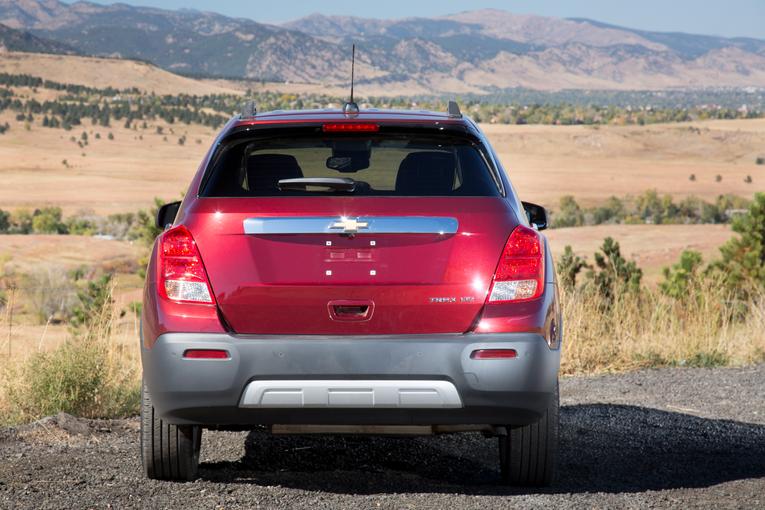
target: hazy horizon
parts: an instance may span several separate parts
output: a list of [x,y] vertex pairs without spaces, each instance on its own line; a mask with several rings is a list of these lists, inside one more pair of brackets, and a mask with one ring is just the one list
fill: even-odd
[[[252,19],[257,22],[279,24],[315,13],[385,19],[409,17],[437,17],[464,11],[488,8],[500,9],[515,13],[568,18],[584,18],[634,29],[667,32],[678,32],[729,37],[749,37],[765,39],[765,2],[754,0],[715,1],[702,3],[692,0],[677,0],[669,3],[664,0],[645,0],[639,4],[596,0],[582,0],[575,3],[564,0],[550,0],[543,2],[531,0],[478,0],[467,5],[462,0],[422,0],[417,2],[393,0],[383,3],[371,3],[346,0],[326,0],[319,5],[313,2],[286,0],[276,3],[262,4],[253,10],[253,3],[242,0],[219,2],[211,0],[123,0],[119,2],[137,6],[147,6],[173,10],[185,8],[214,12],[228,16]],[[108,0],[91,0],[101,4],[118,3]]]

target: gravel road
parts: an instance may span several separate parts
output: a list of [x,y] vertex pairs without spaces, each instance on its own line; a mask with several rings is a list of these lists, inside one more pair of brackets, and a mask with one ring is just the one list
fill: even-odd
[[510,490],[498,484],[495,440],[472,434],[409,439],[356,437],[271,437],[259,431],[235,433],[205,431],[202,449],[201,479],[191,484],[144,481],[138,469],[138,420],[92,421],[63,417],[0,432],[0,508],[312,508],[488,508],[589,507],[631,508],[668,507],[765,508],[765,364],[753,367],[728,369],[661,369],[618,375],[566,378],[561,381],[561,456],[559,480],[553,488],[539,491]]

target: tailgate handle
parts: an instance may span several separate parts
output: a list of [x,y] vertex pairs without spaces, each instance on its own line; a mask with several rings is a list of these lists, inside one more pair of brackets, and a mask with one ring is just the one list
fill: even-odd
[[358,322],[371,320],[374,309],[374,303],[370,300],[333,300],[328,303],[328,309],[331,320]]

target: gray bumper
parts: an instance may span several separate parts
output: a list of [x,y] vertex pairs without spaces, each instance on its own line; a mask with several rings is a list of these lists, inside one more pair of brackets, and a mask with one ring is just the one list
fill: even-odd
[[[151,349],[142,348],[144,377],[156,409],[164,419],[176,423],[190,423],[211,426],[243,426],[261,424],[352,424],[357,425],[524,424],[536,421],[549,403],[556,384],[560,358],[560,350],[550,350],[542,336],[530,333],[497,334],[376,336],[252,336],[194,333],[173,333],[160,336]],[[257,381],[263,386],[279,380],[288,381],[294,387],[296,381],[305,380],[307,387],[321,381],[340,381],[357,380],[361,385],[376,381],[395,381],[401,388],[402,382],[443,381],[457,389],[459,405],[437,406],[354,406],[344,407],[278,406],[270,407],[246,405],[245,391],[250,383]],[[511,348],[518,352],[516,359],[476,360],[470,358],[471,351],[487,348]],[[228,360],[195,360],[182,358],[185,349],[225,349],[231,354]]]

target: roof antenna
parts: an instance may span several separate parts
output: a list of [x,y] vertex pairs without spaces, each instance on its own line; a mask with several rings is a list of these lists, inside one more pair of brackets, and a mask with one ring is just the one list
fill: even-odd
[[358,105],[354,101],[354,81],[355,59],[355,43],[352,46],[352,61],[351,78],[351,82],[350,101],[345,103],[343,107],[343,113],[347,115],[353,115],[359,113],[359,109]]

